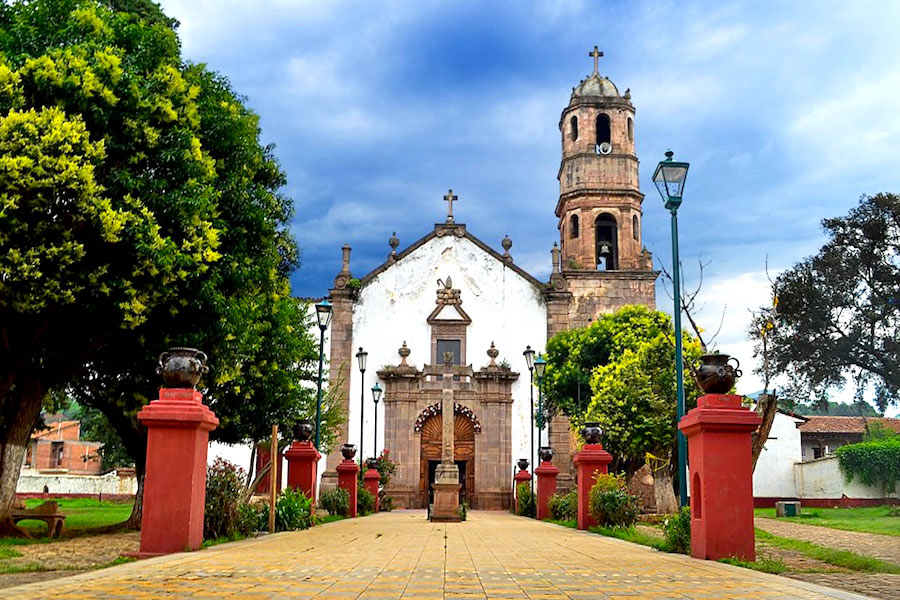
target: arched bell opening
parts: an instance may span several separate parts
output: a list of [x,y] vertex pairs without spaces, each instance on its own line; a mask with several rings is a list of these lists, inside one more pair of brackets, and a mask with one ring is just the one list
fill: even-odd
[[614,217],[608,213],[603,213],[595,219],[596,266],[597,270],[618,270],[617,226],[617,223]]

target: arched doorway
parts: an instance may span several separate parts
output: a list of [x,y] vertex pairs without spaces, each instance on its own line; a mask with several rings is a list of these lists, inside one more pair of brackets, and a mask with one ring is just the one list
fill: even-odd
[[[422,508],[430,504],[432,492],[430,484],[434,481],[436,467],[441,461],[442,439],[442,415],[439,413],[427,418],[421,425],[421,450],[419,495]],[[454,461],[459,468],[461,483],[465,484],[460,488],[460,502],[471,502],[474,492],[475,423],[468,416],[457,412],[454,416]]]

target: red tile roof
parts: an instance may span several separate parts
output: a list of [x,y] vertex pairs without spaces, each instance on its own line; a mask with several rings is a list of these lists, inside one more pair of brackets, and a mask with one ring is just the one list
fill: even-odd
[[900,433],[900,418],[871,418],[840,416],[809,416],[807,422],[797,425],[802,433],[824,433],[847,434],[865,434],[865,424],[867,420],[870,424],[877,422],[894,431]]

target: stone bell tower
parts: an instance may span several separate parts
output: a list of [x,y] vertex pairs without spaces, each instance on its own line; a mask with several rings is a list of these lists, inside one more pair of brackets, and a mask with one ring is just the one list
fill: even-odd
[[555,289],[568,290],[572,295],[569,311],[569,327],[584,327],[602,313],[612,311],[626,304],[644,304],[655,308],[654,284],[657,274],[652,269],[652,257],[642,244],[641,220],[643,195],[639,189],[638,166],[634,138],[634,109],[629,89],[622,96],[613,82],[599,74],[599,58],[604,55],[595,46],[590,55],[594,60],[594,71],[573,89],[569,103],[562,112],[559,124],[562,140],[562,158],[558,175],[560,194],[556,209],[560,239]]

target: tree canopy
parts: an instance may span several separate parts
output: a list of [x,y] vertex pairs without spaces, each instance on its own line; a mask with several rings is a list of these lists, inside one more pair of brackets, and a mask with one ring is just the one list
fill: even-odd
[[858,401],[871,391],[879,411],[900,401],[900,197],[894,194],[879,194],[874,196],[863,196],[858,205],[845,216],[823,220],[823,227],[829,239],[816,255],[807,258],[781,274],[776,280],[778,321],[770,340],[777,370],[786,375],[790,385],[785,392],[799,401],[811,398],[820,402],[825,400],[829,389],[842,387],[849,382],[854,383]]
[[[261,144],[259,122],[223,76],[182,60],[174,23],[149,0],[41,0],[0,4],[0,330],[0,521],[8,512],[25,443],[48,390],[65,388],[83,405],[100,411],[109,421],[141,471],[145,441],[134,415],[159,387],[154,371],[156,356],[170,345],[195,345],[210,354],[210,371],[201,384],[222,424],[212,435],[226,441],[262,438],[273,423],[287,423],[312,413],[317,342],[308,334],[307,304],[291,297],[287,275],[299,265],[298,251],[288,229],[292,202],[278,192],[286,181],[270,147]],[[336,401],[326,405],[326,437],[337,416]]]

